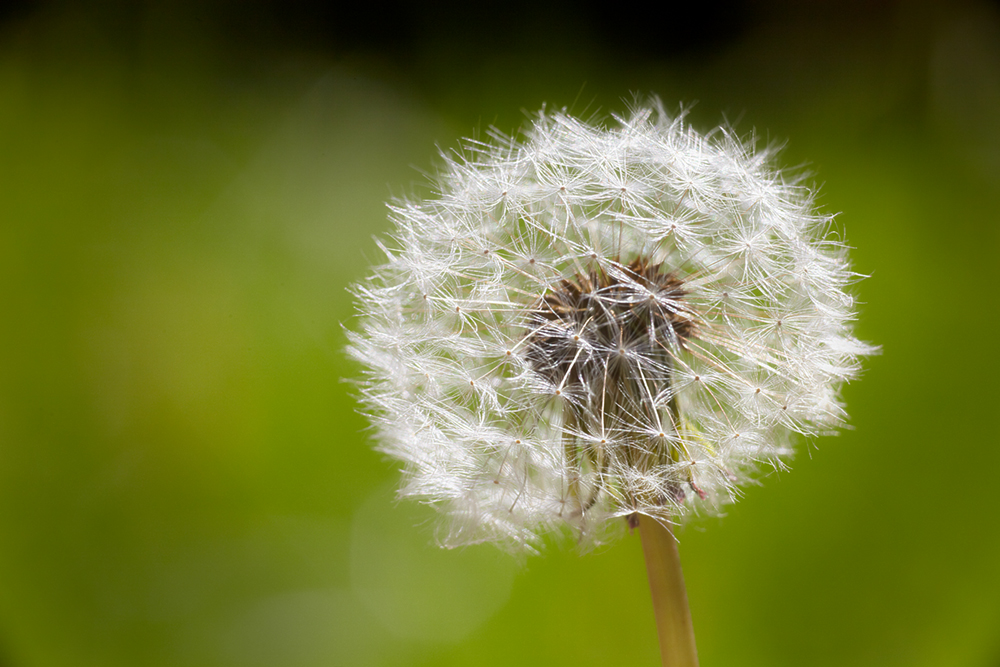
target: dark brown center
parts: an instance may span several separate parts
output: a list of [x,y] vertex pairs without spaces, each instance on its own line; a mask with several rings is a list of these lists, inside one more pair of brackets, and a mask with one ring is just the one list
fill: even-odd
[[626,265],[615,265],[609,270],[592,270],[561,281],[536,304],[529,317],[527,356],[533,368],[564,392],[599,391],[606,385],[641,379],[638,373],[640,366],[647,381],[659,385],[669,380],[672,359],[694,333],[695,325],[691,313],[685,304],[683,282],[672,273],[664,271],[662,264],[653,264],[643,256]]

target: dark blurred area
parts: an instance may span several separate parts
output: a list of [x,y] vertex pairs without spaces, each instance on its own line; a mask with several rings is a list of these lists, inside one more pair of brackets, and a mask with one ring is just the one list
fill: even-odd
[[[180,26],[212,35],[220,51],[253,59],[294,51],[316,51],[330,56],[374,55],[404,67],[425,52],[448,45],[473,57],[574,41],[624,56],[651,58],[672,57],[732,42],[752,20],[765,20],[769,8],[725,0],[705,7],[681,3],[636,4],[617,8],[597,4],[562,2],[457,3],[445,2],[326,3],[297,0],[278,2],[263,0],[198,2],[181,0],[177,2],[6,2],[0,16],[6,22],[74,10],[107,27],[121,46],[134,48],[150,30]],[[869,13],[888,13],[885,4],[857,2],[854,8]],[[671,25],[683,28],[667,36],[663,30]],[[641,15],[645,21],[628,21]]]
[[702,665],[1000,666],[1000,506],[994,477],[1000,461],[993,411],[1000,397],[996,340],[1000,309],[1000,10],[995,3],[969,2],[747,2],[584,5],[568,2],[335,4],[308,2],[17,2],[0,5],[0,663],[6,667],[92,665],[363,665],[656,664],[657,648],[638,542],[633,537],[584,556],[561,542],[522,564],[488,546],[450,552],[435,548],[431,510],[392,501],[397,472],[373,450],[347,381],[359,372],[341,353],[354,308],[345,289],[380,258],[373,236],[386,233],[385,202],[395,196],[428,195],[437,151],[455,149],[462,137],[517,131],[544,104],[600,120],[654,94],[704,132],[727,121],[742,135],[785,146],[778,161],[821,184],[819,204],[834,212],[860,274],[858,335],[883,347],[862,380],[844,389],[853,429],[800,445],[791,473],[766,475],[723,520],[694,521],[680,535]]

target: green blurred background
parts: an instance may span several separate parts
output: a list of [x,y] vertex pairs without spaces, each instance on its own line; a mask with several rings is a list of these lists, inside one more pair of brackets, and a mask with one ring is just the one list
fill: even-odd
[[517,1],[500,5],[337,7],[305,2],[16,3],[0,9],[0,666],[656,665],[658,653],[637,535],[583,556],[561,543],[521,563],[488,546],[446,552],[433,546],[433,519],[416,506],[393,502],[396,467],[371,450],[345,378],[358,373],[342,352],[353,309],[345,290],[378,255],[372,236],[387,231],[384,202],[395,194],[422,193],[437,150],[494,125],[511,132],[544,103],[584,115],[623,111],[635,95],[659,94],[670,108],[695,102],[690,120],[704,131],[728,118],[741,132],[787,143],[781,162],[813,171],[826,210],[839,211],[862,281],[859,335],[885,348],[845,392],[854,429],[801,447],[790,474],[770,475],[722,519],[696,521],[679,534],[703,666],[1000,666],[1000,353],[1000,9],[984,3],[798,3],[790,1],[644,8],[626,2],[597,7]]

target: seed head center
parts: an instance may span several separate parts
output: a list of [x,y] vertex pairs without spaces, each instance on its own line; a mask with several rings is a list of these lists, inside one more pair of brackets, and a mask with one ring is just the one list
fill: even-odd
[[618,265],[612,270],[595,269],[561,281],[534,305],[528,319],[526,356],[533,369],[566,392],[598,395],[609,392],[633,394],[641,388],[632,385],[643,380],[654,394],[668,384],[674,357],[695,333],[695,323],[685,303],[684,282],[672,273],[641,255],[627,265]]

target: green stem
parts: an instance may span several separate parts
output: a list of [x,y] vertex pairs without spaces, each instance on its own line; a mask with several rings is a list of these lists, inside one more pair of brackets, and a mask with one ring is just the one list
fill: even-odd
[[699,667],[693,629],[677,546],[669,524],[640,514],[638,521],[652,598],[661,651],[663,667]]

